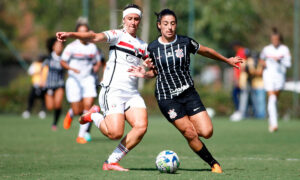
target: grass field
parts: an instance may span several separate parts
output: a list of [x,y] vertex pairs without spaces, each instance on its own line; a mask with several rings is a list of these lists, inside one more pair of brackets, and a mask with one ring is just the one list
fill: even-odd
[[[32,116],[30,120],[25,120],[15,115],[0,115],[0,179],[120,179],[226,179],[273,179],[300,179],[300,121],[280,122],[279,131],[273,134],[268,133],[266,121],[251,120],[235,123],[230,122],[225,118],[213,118],[215,132],[213,137],[209,140],[204,140],[207,146],[215,157],[222,164],[224,174],[214,174],[210,172],[210,168],[189,149],[183,137],[161,116],[150,116],[148,131],[142,142],[121,161],[121,165],[130,168],[130,172],[109,172],[101,170],[102,164],[119,142],[106,139],[94,126],[92,132],[92,142],[84,145],[76,144],[75,140],[79,125],[75,122],[70,130],[66,131],[61,126],[61,121],[58,131],[52,132],[50,128],[52,117],[47,117],[45,121]],[[161,151],[167,149],[174,150],[178,155],[182,164],[176,174],[162,174],[157,171],[154,163],[156,155]]]

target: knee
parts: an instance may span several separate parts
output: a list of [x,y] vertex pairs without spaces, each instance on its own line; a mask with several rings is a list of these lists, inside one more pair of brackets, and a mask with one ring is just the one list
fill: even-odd
[[213,133],[213,128],[211,127],[212,128],[208,128],[199,135],[206,139],[208,139],[212,137]]
[[192,139],[198,138],[198,137],[197,133],[195,129],[191,127],[187,127],[183,132],[184,133],[182,133],[185,138],[189,141],[194,140]]
[[141,137],[143,137],[147,131],[147,125],[145,125],[147,124],[135,127],[136,130],[138,135]]
[[118,140],[122,138],[123,134],[123,132],[119,131],[111,131],[113,132],[108,132],[108,138],[112,140]]

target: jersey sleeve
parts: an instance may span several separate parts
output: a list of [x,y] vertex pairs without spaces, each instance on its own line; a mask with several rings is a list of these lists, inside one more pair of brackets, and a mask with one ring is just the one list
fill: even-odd
[[120,37],[121,37],[121,31],[119,30],[110,30],[102,32],[105,34],[107,38],[107,42],[111,44],[117,43],[118,42]]
[[70,58],[72,54],[72,49],[70,45],[67,45],[67,46],[64,50],[61,56],[61,59],[64,61],[69,61]]
[[194,54],[199,50],[200,46],[200,44],[193,39],[192,38],[188,38],[188,51]]
[[281,61],[281,64],[288,68],[291,67],[291,55],[289,50],[288,47],[285,47],[284,53],[283,57]]

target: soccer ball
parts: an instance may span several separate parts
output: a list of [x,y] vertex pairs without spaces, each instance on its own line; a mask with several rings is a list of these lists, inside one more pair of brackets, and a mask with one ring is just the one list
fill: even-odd
[[169,150],[165,150],[161,152],[160,152],[156,158],[156,168],[162,173],[175,173],[179,167],[180,163],[179,159],[177,155],[174,151]]

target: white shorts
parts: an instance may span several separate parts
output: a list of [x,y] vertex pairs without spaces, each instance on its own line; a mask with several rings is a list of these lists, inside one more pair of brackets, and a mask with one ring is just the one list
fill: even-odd
[[97,96],[95,80],[95,78],[91,75],[81,79],[77,79],[71,76],[69,76],[66,82],[66,93],[67,99],[69,103],[75,102],[79,102],[80,101],[84,98],[90,97],[94,97],[93,98]]
[[272,76],[265,76],[267,75],[263,76],[264,86],[265,90],[268,91],[278,91],[283,89],[284,87],[285,78],[282,76],[278,76],[274,77],[276,76],[270,77]]
[[106,87],[108,88],[103,87],[102,88],[99,95],[99,102],[101,109],[105,116],[110,114],[114,114],[119,113],[124,114],[125,111],[132,107],[139,108],[146,108],[145,102],[139,93],[140,92],[129,92],[124,90],[112,88]]

